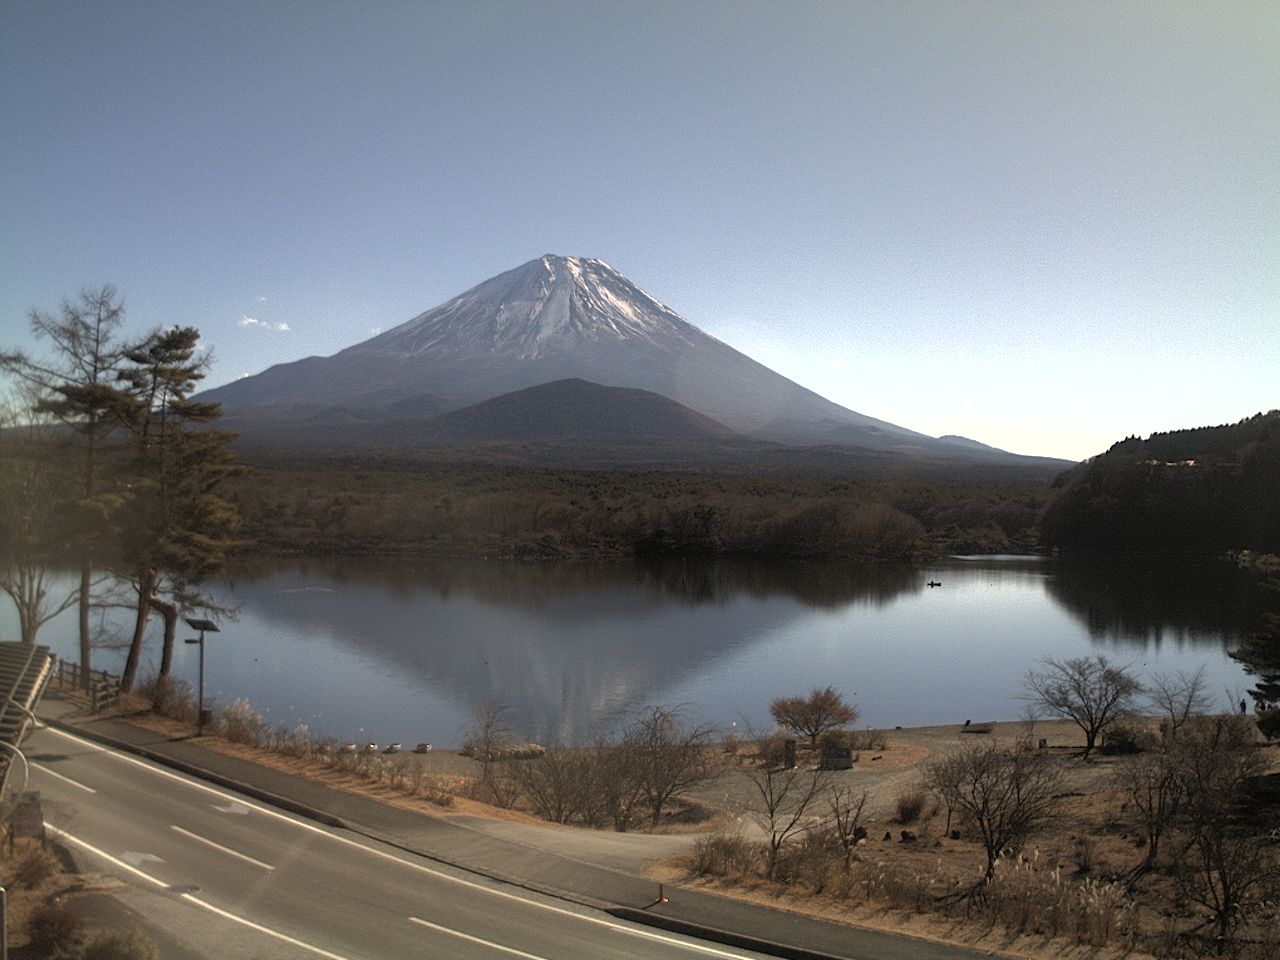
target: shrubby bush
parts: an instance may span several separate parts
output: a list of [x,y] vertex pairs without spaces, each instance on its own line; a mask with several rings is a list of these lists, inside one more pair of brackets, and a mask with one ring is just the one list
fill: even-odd
[[125,930],[116,930],[106,931],[97,937],[87,946],[83,955],[83,960],[160,960],[160,951],[154,940],[144,932],[136,928]]
[[31,943],[46,951],[43,955],[53,955],[74,943],[81,934],[84,924],[80,917],[73,913],[63,902],[49,902],[36,907],[28,917],[26,928]]

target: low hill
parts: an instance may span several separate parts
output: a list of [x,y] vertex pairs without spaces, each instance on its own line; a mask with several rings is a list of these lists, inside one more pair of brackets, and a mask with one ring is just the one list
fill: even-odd
[[632,388],[610,387],[571,378],[514,391],[458,410],[432,416],[393,416],[372,422],[350,419],[258,424],[249,419],[229,418],[226,425],[240,433],[239,446],[246,451],[268,450],[305,455],[357,454],[536,465],[619,467],[724,463],[763,454],[778,445],[749,438],[700,413],[653,392]]
[[1280,411],[1271,411],[1232,424],[1153,434],[1145,440],[1132,436],[1062,475],[1056,483],[1060,492],[1050,503],[1040,523],[1044,543],[1067,550],[1119,553],[1163,550],[1210,553],[1233,549],[1280,551]]
[[724,425],[670,399],[647,390],[604,386],[573,377],[509,393],[435,418],[429,426],[427,436],[462,442],[530,442],[569,440],[604,443],[718,443],[747,439]]

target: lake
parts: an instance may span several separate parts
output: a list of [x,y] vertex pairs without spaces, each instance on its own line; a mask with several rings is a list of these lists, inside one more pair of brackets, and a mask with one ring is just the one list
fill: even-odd
[[[206,694],[220,704],[245,697],[274,724],[308,723],[315,732],[355,740],[456,745],[475,703],[504,703],[520,733],[541,742],[587,742],[632,709],[648,704],[681,705],[690,717],[724,726],[767,725],[769,700],[832,684],[859,708],[859,726],[885,727],[1018,718],[1026,704],[1019,699],[1022,677],[1042,658],[1103,654],[1145,676],[1156,672],[1205,670],[1208,688],[1222,706],[1239,701],[1250,680],[1225,652],[1262,623],[1260,584],[1224,561],[1071,563],[1046,558],[950,558],[925,565],[690,562],[542,563],[420,560],[318,560],[257,562],[208,587],[218,602],[239,612],[206,640]],[[39,638],[61,656],[78,658],[73,609],[45,626]],[[195,683],[197,647],[178,644],[174,672]],[[150,631],[141,674],[153,673],[159,660],[159,620]],[[119,673],[124,651],[107,647],[96,652],[95,666]],[[16,617],[7,599],[0,605],[0,634],[17,637]],[[128,635],[130,617],[124,612],[106,624],[109,634]]]

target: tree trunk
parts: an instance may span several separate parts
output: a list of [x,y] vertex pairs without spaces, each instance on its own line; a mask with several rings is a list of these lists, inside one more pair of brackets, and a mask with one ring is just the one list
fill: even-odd
[[159,675],[160,679],[166,679],[170,676],[176,635],[177,605],[161,599],[157,596],[153,596],[150,600],[150,606],[161,614],[164,622],[164,635]]
[[132,690],[136,677],[148,617],[151,607],[157,575],[154,568],[147,567],[139,572],[137,613],[135,623],[135,628],[121,681],[121,690],[126,693]]

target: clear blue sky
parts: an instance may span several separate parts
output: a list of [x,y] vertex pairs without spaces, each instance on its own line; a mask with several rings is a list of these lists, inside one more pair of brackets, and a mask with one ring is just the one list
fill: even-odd
[[329,354],[411,317],[491,275],[545,253],[600,257],[705,330],[839,403],[929,434],[960,433],[1016,451],[1082,459],[1128,434],[1230,421],[1280,404],[1280,2],[1249,3],[827,3],[681,2],[343,3],[0,0],[0,346],[27,343],[26,311],[107,281],[125,293],[132,329],[176,323],[197,325],[216,356],[210,385],[310,354]]

